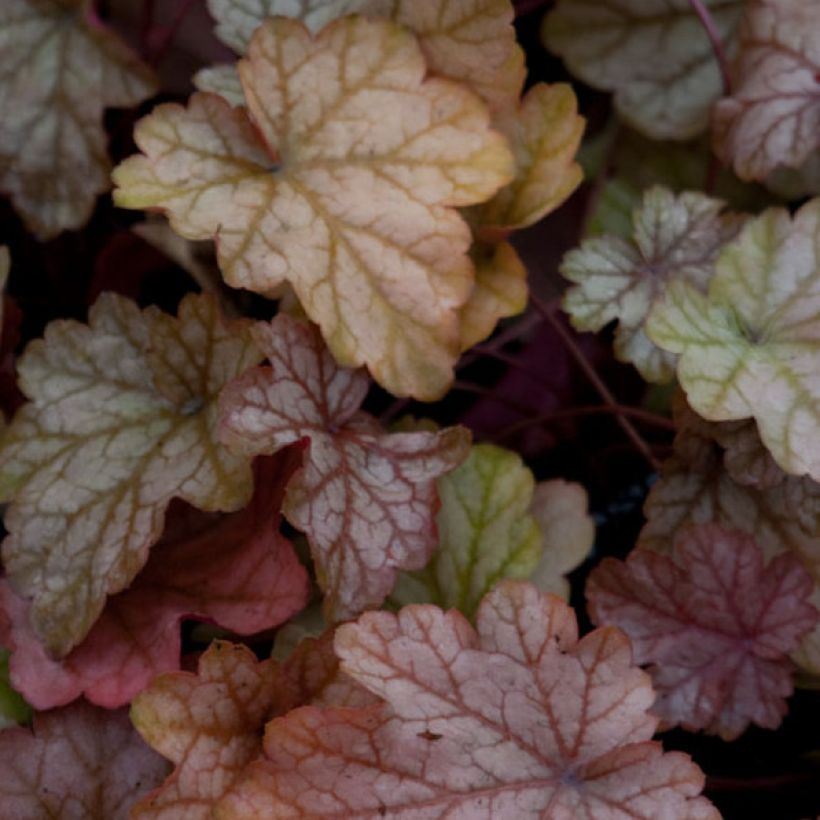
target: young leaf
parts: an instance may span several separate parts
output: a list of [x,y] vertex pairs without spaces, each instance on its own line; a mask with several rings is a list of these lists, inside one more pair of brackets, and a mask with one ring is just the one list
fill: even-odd
[[415,33],[430,70],[434,74],[455,80],[473,89],[493,108],[500,110],[516,104],[524,82],[525,73],[523,52],[517,44],[513,27],[514,9],[510,0],[296,0],[208,0],[208,8],[217,22],[216,34],[239,54],[245,54],[253,33],[266,17],[281,15],[301,19],[312,32],[317,32],[329,23],[345,15],[356,14],[390,18]]
[[[713,48],[693,5],[687,0],[559,0],[555,8],[544,18],[543,37],[547,48],[562,57],[571,71],[593,87],[615,92],[615,106],[625,121],[646,135],[656,139],[688,139],[707,127],[709,106],[720,94],[721,79]],[[703,0],[713,19],[718,36],[729,46],[743,10],[744,0]]]
[[473,447],[466,461],[454,471],[438,479],[437,486],[442,505],[436,520],[440,543],[430,563],[421,572],[400,574],[391,598],[399,605],[410,603],[432,603],[447,608],[455,607],[469,618],[473,616],[482,598],[501,578],[528,578],[538,563],[542,553],[542,535],[536,521],[529,513],[534,487],[534,478],[517,454],[491,444],[481,444]]
[[15,650],[12,659],[12,682],[38,710],[68,703],[81,694],[94,703],[111,709],[128,703],[160,673],[180,668],[180,622],[183,617],[208,620],[239,634],[250,634],[279,625],[305,606],[310,596],[307,575],[288,541],[277,532],[285,484],[300,460],[300,454],[286,451],[276,458],[257,463],[256,492],[248,507],[195,534],[160,542],[152,551],[149,561],[128,589],[111,598],[85,640],[60,662],[50,659],[28,625],[28,607],[13,594],[6,583],[0,580],[0,604],[11,622],[7,628],[0,627],[3,642]]
[[625,563],[608,557],[591,573],[586,592],[593,622],[616,624],[630,636],[638,664],[649,664],[658,698],[652,710],[665,722],[720,735],[725,741],[737,738],[751,723],[768,728],[777,728],[787,710],[786,699],[792,692],[792,665],[786,654],[796,649],[802,637],[817,625],[820,614],[808,601],[815,584],[795,556],[783,554],[766,564],[755,539],[737,531],[707,524],[681,531],[675,539],[672,557],[647,550],[634,550]]
[[72,320],[53,321],[46,330],[45,339],[32,342],[19,363],[20,384],[30,400],[16,415],[0,448],[0,488],[4,500],[11,500],[4,521],[10,534],[3,544],[3,559],[12,585],[23,596],[33,596],[31,623],[50,653],[62,656],[83,639],[103,608],[106,596],[126,587],[145,563],[148,550],[161,534],[165,507],[176,496],[202,509],[232,511],[246,504],[253,488],[249,460],[216,446],[216,400],[224,384],[262,358],[248,335],[249,321],[225,322],[210,296],[189,296],[181,303],[177,320],[152,307],[141,313],[131,301],[106,293],[91,308],[88,326]]
[[529,578],[541,592],[550,592],[568,600],[570,589],[566,576],[586,558],[592,548],[595,536],[595,523],[588,511],[588,496],[582,485],[560,479],[539,482],[535,489],[530,511],[541,528],[543,551],[538,564]]
[[657,347],[645,334],[645,323],[652,306],[660,300],[672,282],[685,281],[700,290],[705,290],[713,273],[714,264],[720,250],[740,229],[740,217],[720,214],[723,202],[695,192],[675,194],[661,187],[654,187],[645,192],[640,206],[632,215],[633,228],[631,240],[610,236],[595,237],[585,240],[581,247],[566,254],[561,266],[562,275],[577,285],[567,290],[563,304],[577,329],[598,331],[615,318],[619,323],[614,343],[616,358],[633,363],[647,381],[668,382],[674,375],[675,357]]
[[175,769],[163,784],[134,808],[131,817],[135,820],[157,820],[185,815],[186,820],[207,820],[214,816],[221,798],[250,762],[262,754],[262,726],[272,717],[306,702],[364,705],[372,699],[368,693],[340,672],[332,648],[332,632],[323,639],[304,641],[286,664],[278,665],[271,661],[259,663],[247,647],[217,641],[200,657],[198,674],[179,672],[162,675],[135,699],[131,712],[134,724],[150,745],[174,763]]
[[820,145],[820,42],[816,35],[820,25],[820,5],[802,0],[753,0],[748,5],[740,31],[740,52],[733,69],[733,93],[716,104],[713,111],[713,126],[716,151],[724,162],[732,164],[740,178],[761,180],[780,166],[798,168]]
[[67,229],[77,229],[90,217],[97,195],[110,187],[106,137],[102,122],[103,110],[110,106],[133,106],[156,92],[153,75],[117,36],[108,31],[94,14],[90,0],[3,0],[0,16],[0,53],[4,54],[0,74],[0,106],[7,114],[0,119],[0,190],[7,192],[31,231],[44,241]]
[[769,209],[747,225],[721,253],[706,295],[682,280],[671,284],[648,318],[647,331],[653,341],[667,351],[679,354],[678,377],[694,410],[711,421],[755,419],[762,440],[780,466],[788,472],[820,479],[820,369],[820,273],[817,238],[820,233],[820,198],[803,205],[792,220],[783,209]]
[[272,366],[250,371],[227,387],[222,401],[223,441],[234,451],[247,456],[272,452],[306,438],[310,442],[304,465],[289,483],[283,514],[309,538],[328,617],[340,620],[354,615],[369,606],[378,606],[393,587],[397,569],[418,569],[426,563],[435,544],[436,478],[459,464],[467,454],[469,435],[462,427],[435,432],[384,433],[374,418],[357,411],[369,387],[365,372],[339,368],[314,327],[281,314],[268,325],[259,325],[253,336]]
[[366,364],[377,380],[395,394],[434,400],[446,392],[459,346],[457,310],[469,296],[474,273],[467,254],[470,230],[453,208],[483,202],[512,178],[512,158],[502,136],[490,130],[487,109],[467,90],[437,79],[425,79],[425,61],[412,34],[389,22],[350,18],[335,22],[314,37],[298,22],[277,17],[260,26],[239,69],[248,109],[232,108],[216,95],[194,95],[188,109],[166,104],[136,125],[135,138],[145,155],[130,158],[114,171],[116,203],[129,208],[160,208],[169,212],[174,229],[189,238],[218,237],[219,262],[228,283],[267,294],[286,280],[291,283],[308,316],[319,325],[336,358],[346,366]]
[[505,581],[485,598],[479,610],[476,632],[458,611],[443,612],[432,605],[407,606],[398,616],[383,612],[369,613],[337,630],[336,649],[346,673],[388,702],[361,709],[303,707],[267,724],[264,760],[250,765],[247,776],[222,800],[225,820],[276,817],[423,817],[427,820],[457,816],[480,820],[499,817],[536,818],[551,816],[718,818],[716,810],[700,796],[704,777],[687,756],[679,753],[663,754],[660,744],[650,741],[657,720],[647,713],[654,696],[646,674],[632,666],[629,643],[618,629],[600,629],[578,641],[574,614],[563,602],[522,583]]
[[126,820],[130,806],[162,780],[168,770],[167,762],[145,745],[133,729],[124,710],[111,712],[79,702],[65,708],[35,715],[33,729],[13,728],[0,732],[0,801],[5,819],[24,820],[47,817],[59,820]]

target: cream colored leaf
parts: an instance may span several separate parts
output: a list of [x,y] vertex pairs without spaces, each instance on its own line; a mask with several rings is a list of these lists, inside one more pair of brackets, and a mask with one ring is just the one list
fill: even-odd
[[[561,0],[545,18],[543,34],[546,47],[561,56],[574,74],[594,87],[615,92],[615,106],[624,120],[641,132],[656,139],[687,139],[703,131],[707,127],[709,106],[720,94],[721,78],[712,46],[690,0]],[[746,0],[704,0],[720,37],[731,53],[733,36]]]
[[317,32],[329,23],[345,15],[356,14],[389,18],[413,31],[417,35],[426,60],[432,73],[461,82],[476,91],[495,110],[516,104],[523,85],[525,72],[523,52],[517,44],[513,27],[514,9],[510,0],[208,0],[209,10],[218,23],[216,34],[239,54],[244,54],[255,30],[266,17],[279,15],[301,19],[312,32]]
[[266,293],[289,280],[309,317],[318,324],[337,359],[344,365],[367,364],[376,379],[395,394],[434,400],[448,388],[458,347],[458,309],[468,298],[473,279],[469,230],[453,207],[483,202],[511,178],[512,158],[503,138],[489,129],[488,112],[475,96],[448,82],[424,79],[425,63],[413,36],[390,22],[350,18],[334,23],[313,39],[301,23],[277,17],[258,29],[240,71],[249,111],[234,108],[213,95],[194,95],[189,108],[162,106],[136,126],[136,140],[146,155],[130,158],[115,171],[117,203],[132,208],[160,208],[169,212],[174,229],[189,238],[218,237],[219,263],[229,284]]
[[198,90],[217,94],[234,106],[242,106],[246,103],[239,75],[234,64],[212,66],[200,70],[193,76],[193,83]]
[[683,281],[700,290],[705,290],[710,280],[719,250],[738,232],[740,217],[720,214],[723,202],[695,192],[675,194],[659,186],[647,190],[632,217],[632,237],[628,239],[612,236],[592,237],[564,256],[561,274],[575,284],[565,295],[564,306],[577,329],[598,331],[615,318],[619,322],[614,345],[617,358],[634,364],[646,380],[656,382],[668,381],[674,376],[675,356],[653,344],[646,334],[645,323],[653,305],[661,299],[672,282]]
[[508,110],[495,117],[495,123],[509,141],[516,163],[516,178],[482,208],[478,218],[481,225],[497,230],[513,230],[530,226],[561,205],[582,181],[583,173],[575,158],[585,126],[585,119],[577,115],[577,100],[571,87],[565,84],[547,85],[540,82],[528,91],[517,110]]
[[750,0],[738,37],[740,52],[732,71],[733,89],[731,96],[721,99],[713,109],[713,126],[716,151],[726,164],[732,164],[741,179],[762,179],[779,167],[798,168],[820,145],[820,4],[803,0]]
[[49,239],[64,230],[80,228],[89,218],[98,194],[110,188],[106,137],[101,119],[106,106],[133,106],[155,92],[154,77],[120,39],[103,27],[93,11],[90,0],[4,0],[0,11],[0,109],[5,113],[0,120],[0,190],[7,192],[29,228],[41,239]]
[[251,498],[252,479],[248,460],[216,446],[216,400],[223,385],[262,357],[250,340],[247,322],[225,323],[210,297],[190,296],[181,303],[178,320],[151,307],[142,314],[131,301],[107,293],[91,308],[88,326],[72,320],[52,322],[43,339],[32,343],[19,363],[20,385],[30,400],[17,414],[5,436],[0,453],[0,485],[4,499],[11,501],[4,520],[10,534],[3,544],[3,560],[11,582],[20,594],[33,597],[31,623],[50,651],[63,656],[85,636],[104,605],[106,596],[126,587],[146,561],[148,550],[162,532],[164,511],[171,498],[180,497],[204,510],[236,510]]
[[747,225],[736,239],[724,248],[716,263],[716,272],[705,295],[686,282],[674,282],[650,315],[646,329],[653,341],[665,350],[680,355],[677,374],[693,409],[708,420],[721,421],[755,418],[762,440],[777,462],[786,472],[820,478],[820,239],[820,198],[801,207],[792,220],[784,209],[770,209]]
[[475,265],[476,275],[474,288],[468,300],[460,309],[461,339],[461,349],[466,350],[487,338],[492,332],[500,319],[517,315],[525,309],[528,297],[527,270],[514,247],[508,241],[492,245],[478,242],[471,248],[471,256]]

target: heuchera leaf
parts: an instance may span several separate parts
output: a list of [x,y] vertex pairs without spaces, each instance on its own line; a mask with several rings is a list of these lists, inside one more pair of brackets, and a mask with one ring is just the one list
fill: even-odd
[[503,817],[528,818],[556,817],[717,818],[716,810],[700,796],[704,776],[685,754],[664,754],[660,745],[650,740],[657,721],[647,712],[654,696],[647,675],[633,666],[628,640],[618,629],[599,629],[578,642],[575,614],[557,597],[539,594],[531,585],[506,580],[482,601],[475,631],[461,614],[428,605],[408,606],[398,615],[371,612],[337,630],[336,647],[344,671],[387,702],[360,709],[303,707],[267,724],[264,760],[249,766],[248,775],[223,800],[225,820],[278,817],[439,818],[460,816],[478,820]]
[[317,32],[329,23],[345,15],[360,14],[376,17],[387,17],[416,33],[431,73],[461,82],[479,93],[491,107],[499,110],[516,103],[523,86],[525,73],[523,52],[517,43],[513,27],[514,9],[510,0],[295,0],[208,0],[208,8],[218,24],[216,34],[239,54],[245,54],[253,33],[266,17],[281,15],[301,19],[311,31]]
[[739,54],[732,71],[733,87],[732,95],[719,101],[713,109],[713,128],[716,151],[723,161],[733,166],[742,179],[762,179],[781,165],[797,169],[820,145],[820,44],[816,35],[820,25],[820,4],[803,0],[750,0],[740,29]]
[[303,608],[309,600],[308,576],[288,541],[278,533],[279,515],[286,481],[301,460],[298,452],[283,451],[278,457],[257,462],[256,492],[249,506],[196,534],[156,545],[149,560],[128,590],[110,598],[86,639],[61,661],[51,660],[28,625],[28,607],[13,594],[6,582],[0,580],[0,603],[11,623],[7,628],[0,624],[2,642],[15,649],[11,664],[13,685],[39,710],[70,702],[81,694],[94,703],[113,709],[130,702],[157,674],[180,668],[180,622],[182,617],[209,620],[238,634],[250,634],[277,626]]
[[228,284],[267,293],[288,280],[309,317],[319,325],[336,358],[346,366],[366,364],[376,379],[394,394],[435,400],[447,390],[459,347],[458,309],[469,296],[475,274],[469,258],[470,229],[453,208],[483,202],[512,178],[512,157],[502,136],[490,130],[488,111],[476,96],[450,82],[425,78],[426,64],[413,35],[391,22],[349,18],[332,23],[314,38],[299,21],[277,18],[265,22],[254,36],[240,72],[248,109],[232,108],[216,95],[194,94],[188,108],[165,104],[137,125],[134,137],[145,155],[129,158],[114,172],[116,203],[129,208],[160,208],[169,212],[174,229],[190,239],[217,237],[219,262]]
[[588,511],[588,496],[582,485],[560,479],[543,481],[536,485],[530,510],[541,529],[543,548],[541,558],[529,579],[543,592],[550,592],[568,600],[570,592],[570,586],[566,576],[586,558],[592,548],[595,536],[595,523]]
[[820,198],[803,205],[792,220],[784,209],[769,209],[746,226],[737,238],[721,251],[707,295],[682,280],[671,284],[648,318],[647,331],[653,341],[667,351],[679,354],[678,377],[693,410],[711,421],[755,419],[762,440],[780,466],[788,472],[820,479],[820,343],[820,256],[817,249],[820,232]]
[[[707,126],[709,105],[720,95],[721,79],[713,48],[690,0],[559,0],[555,8],[545,17],[543,35],[547,48],[562,57],[571,71],[585,82],[597,88],[614,91],[616,108],[625,121],[646,135],[656,139],[687,139],[703,131]],[[716,31],[731,52],[732,39],[744,5],[744,0],[703,0],[714,22]]]
[[457,466],[467,455],[470,434],[463,428],[451,428],[438,432],[384,433],[376,420],[358,410],[369,386],[365,372],[339,368],[314,327],[281,314],[268,325],[259,325],[253,336],[270,361],[270,368],[255,368],[226,389],[222,405],[223,441],[234,451],[248,456],[273,452],[298,440],[310,440],[304,466],[289,483],[284,509],[286,518],[309,537],[319,582],[325,593],[325,611],[330,619],[345,619],[370,606],[379,606],[393,586],[397,569],[421,569],[429,558],[436,541],[434,518],[438,504],[434,479]]
[[220,799],[249,763],[262,754],[262,727],[272,717],[306,702],[363,705],[372,701],[372,696],[340,672],[332,647],[332,632],[320,639],[304,641],[289,661],[281,665],[268,661],[260,663],[247,647],[217,641],[200,657],[198,673],[179,672],[162,675],[135,699],[131,712],[134,723],[147,742],[175,764],[175,769],[163,784],[134,808],[131,817],[135,820],[167,820],[183,816],[188,820],[207,820],[215,816]]
[[648,550],[634,550],[625,562],[607,557],[592,572],[587,587],[589,609],[593,622],[616,624],[630,636],[638,664],[648,664],[658,696],[652,709],[666,724],[679,724],[690,730],[704,729],[727,740],[737,738],[751,723],[768,728],[778,727],[787,711],[786,699],[792,692],[792,665],[786,654],[796,649],[802,637],[817,625],[820,614],[808,601],[815,584],[796,557],[784,553],[766,564],[761,550],[750,536],[709,523],[678,532],[671,557]]
[[130,806],[161,781],[168,771],[167,763],[141,740],[131,725],[126,710],[109,711],[80,702],[65,708],[35,715],[33,729],[16,728],[0,731],[0,801],[4,817],[10,820],[32,820],[45,817],[66,820],[126,820]]
[[20,385],[30,401],[19,410],[4,437],[0,455],[0,489],[4,500],[11,500],[4,519],[10,534],[3,544],[3,560],[11,583],[20,595],[33,597],[30,621],[49,652],[62,656],[83,639],[101,611],[106,597],[126,587],[147,560],[148,549],[162,533],[165,507],[176,496],[203,510],[236,510],[248,502],[253,488],[249,459],[216,446],[216,400],[224,384],[262,358],[249,337],[250,321],[223,321],[212,297],[191,295],[181,302],[178,319],[151,308],[143,312],[127,299],[105,293],[90,310],[88,326],[69,319],[50,323],[43,339],[32,342],[19,362]]
[[0,649],[0,730],[30,721],[31,715],[31,710],[23,698],[11,685],[9,679],[9,660],[10,652],[6,649]]
[[400,574],[391,598],[399,605],[411,603],[431,603],[447,608],[455,607],[469,618],[473,616],[482,598],[502,578],[528,578],[538,564],[542,551],[542,534],[535,520],[529,513],[535,483],[532,474],[517,454],[491,444],[481,444],[473,447],[466,461],[454,471],[438,479],[437,484],[441,505],[436,521],[439,535],[439,545],[430,563],[421,572]]
[[722,246],[735,236],[741,225],[741,217],[720,214],[724,203],[700,193],[688,192],[677,194],[658,186],[646,191],[632,218],[632,236],[629,240],[614,236],[592,237],[565,255],[561,267],[561,274],[575,284],[565,295],[564,306],[577,329],[598,331],[615,318],[619,322],[613,347],[617,358],[634,364],[646,380],[657,382],[669,381],[674,375],[675,357],[656,346],[645,334],[645,321],[654,304],[660,300],[673,282],[682,281],[699,290],[705,290],[713,273],[715,260]]
[[7,112],[0,122],[0,190],[7,192],[30,230],[45,241],[66,229],[81,227],[90,216],[98,194],[110,188],[106,137],[102,122],[103,110],[110,106],[133,106],[155,93],[154,76],[120,40],[102,25],[93,12],[91,0],[3,0],[0,16],[0,53],[4,54],[0,74],[0,108]]

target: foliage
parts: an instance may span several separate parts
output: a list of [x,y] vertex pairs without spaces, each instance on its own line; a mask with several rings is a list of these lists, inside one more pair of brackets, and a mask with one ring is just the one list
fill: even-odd
[[820,674],[820,25],[817,3],[794,0],[283,0],[4,0],[0,11],[0,461],[4,532],[0,555],[0,814],[13,820],[144,818],[599,818],[817,817],[817,721]]

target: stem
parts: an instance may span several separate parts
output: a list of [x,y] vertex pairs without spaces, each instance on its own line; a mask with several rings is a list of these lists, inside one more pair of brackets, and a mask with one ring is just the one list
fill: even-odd
[[180,0],[175,14],[170,24],[163,33],[162,37],[153,49],[149,63],[154,66],[159,64],[171,46],[179,29],[185,18],[196,3],[200,2],[200,0]]
[[526,406],[506,397],[495,390],[484,387],[473,383],[456,380],[453,384],[452,389],[475,394],[491,400],[508,407],[523,416],[528,416],[532,409]]
[[709,11],[701,0],[689,0],[691,6],[697,15],[710,41],[722,77],[724,96],[731,96],[731,80],[727,58],[721,36]]
[[636,449],[640,452],[647,462],[655,471],[659,470],[661,465],[653,455],[649,447],[626,416],[620,412],[619,405],[614,396],[587,359],[575,340],[549,307],[542,302],[538,297],[531,293],[530,300],[534,307],[559,335],[567,349],[601,397],[605,404],[611,408],[619,424]]

